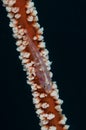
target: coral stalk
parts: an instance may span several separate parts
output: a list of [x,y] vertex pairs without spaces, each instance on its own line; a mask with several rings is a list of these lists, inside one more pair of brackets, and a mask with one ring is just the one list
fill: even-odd
[[41,130],[67,130],[69,127],[69,125],[65,125],[65,124],[67,120],[66,116],[63,114],[62,113],[61,105],[63,102],[63,100],[59,99],[59,90],[58,90],[56,82],[53,82],[52,79],[53,73],[52,75],[51,68],[51,63],[49,60],[48,50],[46,48],[43,35],[43,27],[40,27],[40,24],[38,23],[38,19],[36,7],[34,6],[34,2],[33,2],[30,0],[3,0],[3,6],[5,6],[7,12],[8,12],[7,16],[9,17],[10,21],[9,26],[12,28],[13,32],[13,36],[16,40],[17,50],[18,51],[20,52],[19,59],[20,59],[23,66],[23,70],[26,71],[27,77],[27,84],[31,85],[32,92],[33,98],[33,103],[35,104],[36,112],[40,120],[40,122]]

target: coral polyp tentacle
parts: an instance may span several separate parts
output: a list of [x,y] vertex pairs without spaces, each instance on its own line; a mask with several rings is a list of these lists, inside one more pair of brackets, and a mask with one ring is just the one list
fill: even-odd
[[34,4],[35,3],[30,0],[3,0],[3,4],[6,8],[7,13],[8,12],[7,16],[10,20],[9,26],[12,28],[13,33],[13,37],[17,39],[16,40],[17,51],[20,53],[19,58],[20,59],[23,66],[23,70],[26,71],[27,79],[27,84],[31,85],[31,89],[33,97],[33,102],[35,106],[36,110],[36,112],[40,120],[39,126],[40,125],[41,126],[41,130],[66,130],[70,127],[67,125],[65,125],[67,119],[64,114],[62,114],[61,104],[63,103],[63,100],[59,99],[59,91],[55,82],[52,81],[52,77],[53,75],[51,71],[51,63],[49,60],[49,52],[46,48],[46,43],[45,45],[43,33],[44,29],[43,27],[40,27],[40,25],[38,22],[38,17],[37,15],[38,13],[34,5]]

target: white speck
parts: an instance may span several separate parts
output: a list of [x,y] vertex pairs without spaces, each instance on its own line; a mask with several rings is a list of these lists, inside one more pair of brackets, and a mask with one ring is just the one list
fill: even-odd
[[50,65],[49,67],[48,65],[47,70],[50,71],[51,69]]
[[53,97],[56,97],[57,96],[57,92],[58,91],[54,90],[49,94]]
[[13,29],[12,27],[13,33],[18,33],[18,28],[17,27],[13,27]]
[[10,21],[9,26],[10,27],[15,27],[15,26],[12,21],[11,23]]
[[13,18],[14,19],[10,19],[13,24],[15,25],[19,22],[17,20]]
[[[33,83],[32,81],[27,80],[26,83],[30,85],[34,84]],[[26,72],[27,74],[27,71]]]
[[25,46],[26,46],[30,43],[28,41],[24,41],[21,43]]
[[41,108],[41,103],[37,103],[39,104],[35,104],[35,107],[36,109]]
[[43,48],[45,48],[45,42],[39,42],[39,43],[38,47]]
[[51,113],[49,115],[48,113],[47,119],[49,120],[53,120],[51,119],[55,118],[55,114]]
[[44,38],[44,36],[40,35],[38,35],[37,39],[39,40],[37,41],[42,41]]
[[42,27],[43,28],[39,28],[37,32],[39,34],[43,34],[44,28]]
[[[27,69],[31,68],[29,67],[32,66],[32,64],[31,63],[27,63],[26,65],[25,63],[25,68]],[[27,76],[29,74],[27,71]],[[28,58],[28,60],[29,60],[29,59]]]
[[28,7],[26,8],[30,8],[34,6],[34,2],[29,1],[26,6]]
[[70,126],[69,125],[65,125],[63,128],[64,130],[68,130]]
[[8,13],[7,16],[8,18],[12,19],[14,15],[12,13]]
[[34,35],[33,40],[37,40],[37,37],[35,36]]
[[16,50],[19,51],[19,52],[24,50],[26,48],[22,45],[19,46],[19,48],[18,46]]
[[18,34],[16,33],[12,35],[14,38],[18,38]]
[[30,70],[30,66],[31,68],[34,63],[32,60],[31,62],[26,64],[27,66],[27,68],[28,66]]
[[30,53],[28,52],[21,52],[21,56],[25,58],[29,58],[30,57]]
[[34,20],[35,21],[37,22],[39,20],[37,15],[36,17],[35,15]]
[[63,100],[59,99],[57,101],[58,104],[63,104]]
[[16,2],[16,0],[3,0],[3,3],[8,5],[9,6],[13,6]]
[[28,16],[27,19],[28,22],[32,22],[33,20],[33,16]]
[[48,124],[49,122],[49,121],[45,119],[41,121],[40,124],[42,126]]
[[22,40],[18,40],[16,43],[17,46],[20,46],[22,44]]
[[26,12],[26,14],[30,14],[30,9],[27,9]]
[[52,88],[57,89],[57,85],[56,82],[53,82]]
[[24,65],[28,63],[29,59],[22,59],[22,65]]
[[16,2],[16,0],[10,0],[9,2],[9,6],[13,6]]
[[22,64],[26,64],[28,61],[28,59],[22,59]]
[[19,55],[20,56],[18,56],[21,61],[23,59],[23,57]]
[[60,105],[56,105],[55,108],[57,111],[62,112],[61,106]]
[[33,26],[34,27],[37,29],[40,28],[40,24],[38,23],[34,23]]
[[53,76],[53,72],[52,74],[51,70],[49,74],[52,79]]
[[38,104],[40,101],[40,99],[38,98],[33,98],[33,102],[34,104]]
[[49,115],[44,113],[42,115],[41,113],[39,117],[41,121],[42,120],[43,120]]
[[18,13],[19,11],[19,7],[12,7],[12,12],[14,13]]
[[44,104],[43,102],[41,106],[43,106],[41,107],[45,109],[49,107],[49,104],[45,102]]
[[49,66],[53,63],[51,61],[47,60],[46,63],[47,66]]
[[23,36],[25,32],[25,29],[21,28],[23,29],[19,29],[18,33]]
[[12,8],[8,6],[7,5],[6,10],[7,12],[11,12],[11,10]]
[[22,39],[22,35],[20,34],[18,34],[17,37],[18,39]]
[[48,127],[44,126],[43,127],[42,125],[41,130],[48,130]]
[[51,126],[50,125],[49,130],[56,130],[56,127],[55,126]]
[[37,11],[35,10],[33,10],[32,15],[35,16],[37,15]]
[[67,119],[65,115],[64,114],[62,118],[59,122],[59,124],[65,125],[64,124],[66,123]]
[[32,13],[34,9],[34,7],[30,7],[32,8],[27,8],[28,12],[29,10],[31,14]]
[[39,95],[39,93],[38,92],[34,92],[32,93],[33,97],[38,97]]
[[21,14],[15,14],[15,18],[18,19],[21,17]]
[[35,78],[32,76],[31,75],[28,79],[30,80],[28,81],[31,81]]
[[50,52],[46,49],[45,48],[42,52],[41,50],[41,55],[45,56],[45,58],[48,54]]
[[41,93],[40,96],[40,98],[45,98],[47,95],[45,93]]
[[[32,91],[38,90],[36,89],[38,88],[34,85],[31,86]],[[26,71],[26,73],[27,73],[27,72]]]
[[43,113],[43,110],[41,109],[37,109],[36,113],[39,115]]

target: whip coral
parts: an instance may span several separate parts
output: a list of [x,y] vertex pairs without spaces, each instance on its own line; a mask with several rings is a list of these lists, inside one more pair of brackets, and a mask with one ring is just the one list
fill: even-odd
[[40,125],[41,126],[41,130],[67,130],[69,127],[70,126],[65,124],[67,120],[66,116],[63,114],[62,113],[61,105],[63,102],[64,101],[59,98],[59,90],[58,90],[56,82],[52,81],[52,77],[53,75],[51,71],[51,63],[49,60],[48,51],[46,48],[45,42],[44,41],[43,32],[44,28],[39,26],[41,25],[38,23],[38,19],[36,7],[34,6],[34,2],[33,2],[30,0],[3,0],[3,6],[5,6],[7,13],[8,11],[7,17],[9,17],[10,21],[9,26],[12,28],[13,32],[13,36],[16,40],[17,50],[18,51],[20,52],[19,59],[20,59],[23,66],[23,70],[26,71],[27,79],[27,84],[29,84],[31,86],[33,98],[33,103],[35,106],[36,112],[40,120],[39,126]]

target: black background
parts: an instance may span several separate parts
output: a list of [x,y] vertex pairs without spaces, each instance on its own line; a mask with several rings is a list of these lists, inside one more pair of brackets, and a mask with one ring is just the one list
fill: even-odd
[[[50,60],[53,61],[52,70],[54,75],[53,80],[56,80],[59,87],[60,93],[60,97],[64,100],[64,104],[62,105],[63,111],[66,115],[68,119],[67,123],[70,124],[70,130],[81,130],[85,129],[86,116],[86,106],[85,108],[86,100],[86,60],[86,5],[86,1],[84,0],[72,1],[74,0],[52,0],[34,0],[35,4],[37,8],[39,18],[39,22],[45,29],[44,34],[45,40],[47,44],[47,48],[49,51]],[[1,118],[0,125],[0,130],[31,130],[40,130],[38,123],[40,122],[35,113],[34,106],[32,102],[32,98],[30,90],[30,86],[26,85],[26,76],[22,69],[21,63],[18,58],[19,53],[16,51],[15,40],[12,36],[12,32],[8,25],[9,25],[9,20],[6,16],[7,14],[5,10],[2,6],[2,2],[0,2],[0,120]]]

